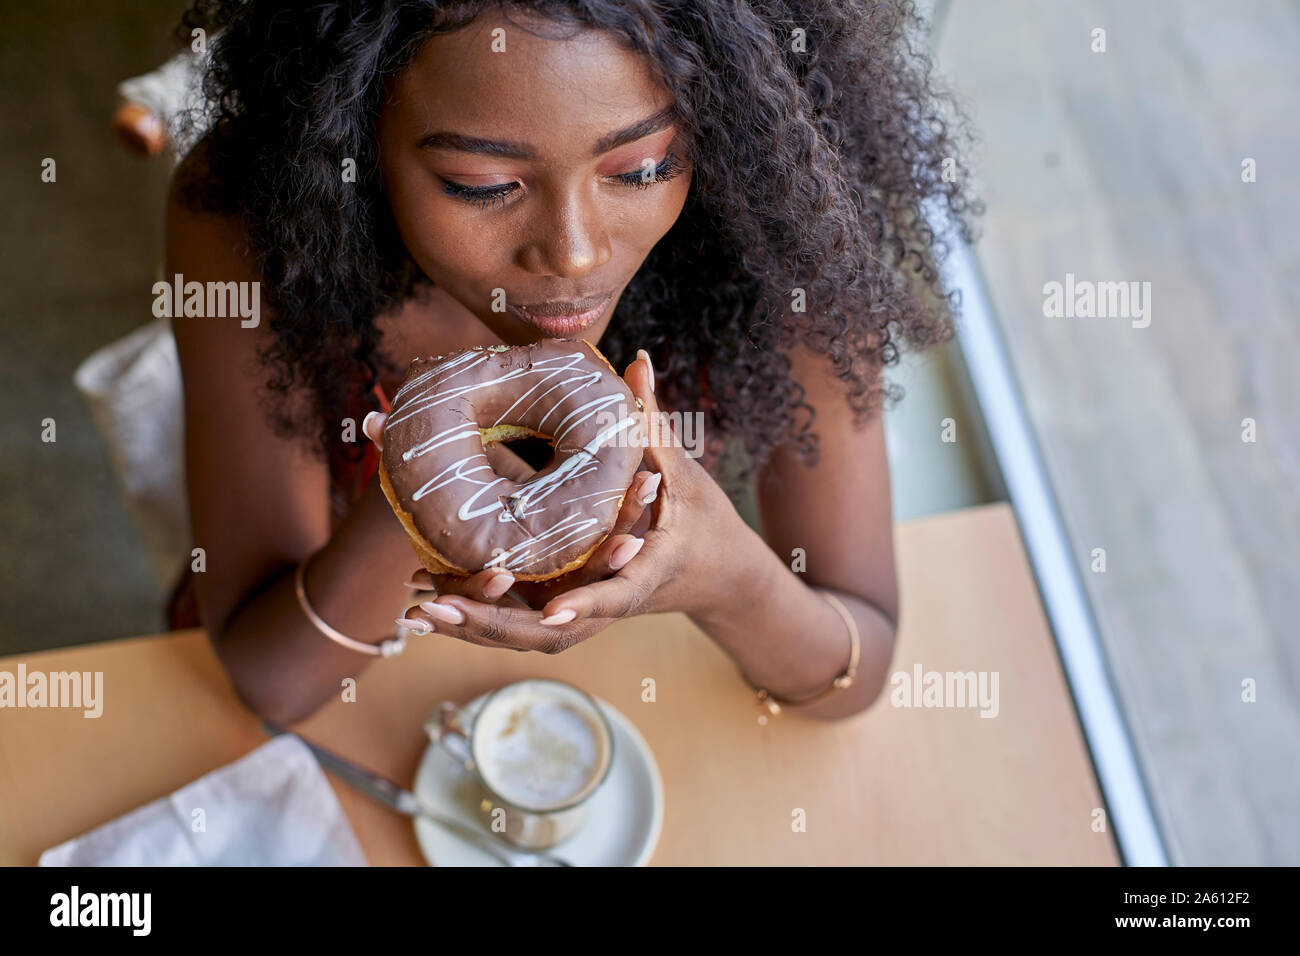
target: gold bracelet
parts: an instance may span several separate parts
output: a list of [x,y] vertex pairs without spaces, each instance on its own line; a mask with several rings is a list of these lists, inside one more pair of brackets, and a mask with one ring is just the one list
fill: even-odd
[[[834,608],[844,621],[849,631],[851,648],[849,662],[844,672],[835,678],[827,688],[811,697],[799,700],[792,700],[780,697],[763,688],[759,688],[750,682],[756,693],[759,705],[773,715],[779,714],[783,704],[787,706],[799,706],[814,703],[824,699],[838,690],[846,689],[853,684],[860,657],[860,637],[856,621],[852,615],[838,598],[823,589],[814,588]],[[758,719],[759,724],[767,723],[767,714],[761,714]]]
[[305,569],[310,557],[298,563],[295,573],[295,590],[299,605],[307,617],[320,633],[345,647],[364,654],[388,657],[402,652],[405,648],[405,635],[384,641],[377,645],[355,640],[344,635],[330,626],[312,608],[307,598],[304,580]]

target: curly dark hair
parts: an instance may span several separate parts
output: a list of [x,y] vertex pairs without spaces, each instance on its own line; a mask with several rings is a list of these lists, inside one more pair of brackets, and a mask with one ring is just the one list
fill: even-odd
[[[958,302],[940,288],[939,265],[947,251],[922,211],[938,212],[965,242],[982,207],[968,192],[967,135],[960,109],[934,80],[924,45],[925,25],[911,0],[375,0],[330,2],[195,0],[176,32],[187,44],[195,27],[208,31],[211,57],[204,79],[205,176],[180,192],[188,205],[240,217],[263,279],[276,341],[260,356],[273,370],[268,387],[280,397],[302,385],[311,408],[275,401],[268,408],[279,433],[309,438],[318,453],[343,452],[338,423],[347,413],[346,370],[378,380],[377,318],[428,283],[401,243],[379,178],[374,130],[385,80],[405,67],[430,36],[465,26],[486,9],[527,10],[557,23],[605,30],[647,58],[675,99],[695,168],[687,205],[624,291],[600,348],[620,370],[646,347],[667,407],[703,410],[711,447],[734,436],[743,445],[742,470],[722,479],[734,494],[779,444],[791,442],[809,463],[817,460],[815,417],[783,351],[798,342],[830,358],[858,422],[900,395],[879,373],[898,360],[899,345],[921,349],[948,339]],[[356,158],[357,183],[343,183],[338,158]],[[807,309],[790,308],[799,289]]]

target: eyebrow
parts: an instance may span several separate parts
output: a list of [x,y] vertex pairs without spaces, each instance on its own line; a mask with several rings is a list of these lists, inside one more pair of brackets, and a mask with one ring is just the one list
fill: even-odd
[[[417,143],[419,149],[448,149],[508,159],[527,160],[536,160],[536,152],[527,144],[484,139],[446,131],[435,131],[422,136]],[[598,141],[591,154],[594,158],[628,143],[634,142],[670,126],[676,119],[676,105],[669,105],[651,116],[616,132],[607,135]]]

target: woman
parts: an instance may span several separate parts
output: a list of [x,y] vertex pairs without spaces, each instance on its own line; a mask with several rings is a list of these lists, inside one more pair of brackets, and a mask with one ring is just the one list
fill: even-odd
[[[919,22],[910,2],[615,1],[283,3],[198,2],[181,25],[186,38],[215,36],[206,83],[210,129],[177,170],[168,204],[167,274],[197,282],[261,282],[261,321],[180,316],[173,320],[185,384],[189,505],[205,569],[186,578],[172,605],[172,624],[203,622],[245,703],[281,723],[308,716],[368,659],[330,634],[377,647],[400,626],[490,647],[557,653],[631,614],[685,611],[731,658],[753,686],[815,718],[841,718],[869,707],[884,683],[898,619],[887,464],[881,427],[882,369],[897,358],[897,342],[924,348],[950,333],[949,302],[937,294],[938,251],[919,211],[931,201],[962,230],[970,207],[957,139],[914,46]],[[598,344],[648,409],[702,414],[709,450],[699,459],[683,446],[649,447],[615,530],[580,572],[529,586],[497,568],[463,580],[414,574],[410,543],[373,477],[384,413],[410,359],[476,345],[525,344],[561,330]],[[497,471],[526,476],[544,460],[499,444],[488,449]],[[763,533],[746,525],[727,494],[755,488]],[[741,449],[740,470],[724,470],[722,446]]]

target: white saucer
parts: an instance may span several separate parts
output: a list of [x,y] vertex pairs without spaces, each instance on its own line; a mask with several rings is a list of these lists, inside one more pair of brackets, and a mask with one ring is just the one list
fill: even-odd
[[[652,752],[634,725],[612,705],[593,696],[609,721],[614,733],[613,758],[608,777],[590,801],[587,818],[579,831],[546,852],[580,866],[646,866],[652,855],[661,832],[664,802],[662,780]],[[483,818],[475,811],[484,792],[471,771],[437,742],[429,744],[417,770],[414,792],[437,811],[487,832]],[[430,821],[416,817],[414,823],[417,840],[427,861],[434,866],[503,866],[502,862]],[[470,723],[486,697],[486,692],[466,705],[466,723]]]

